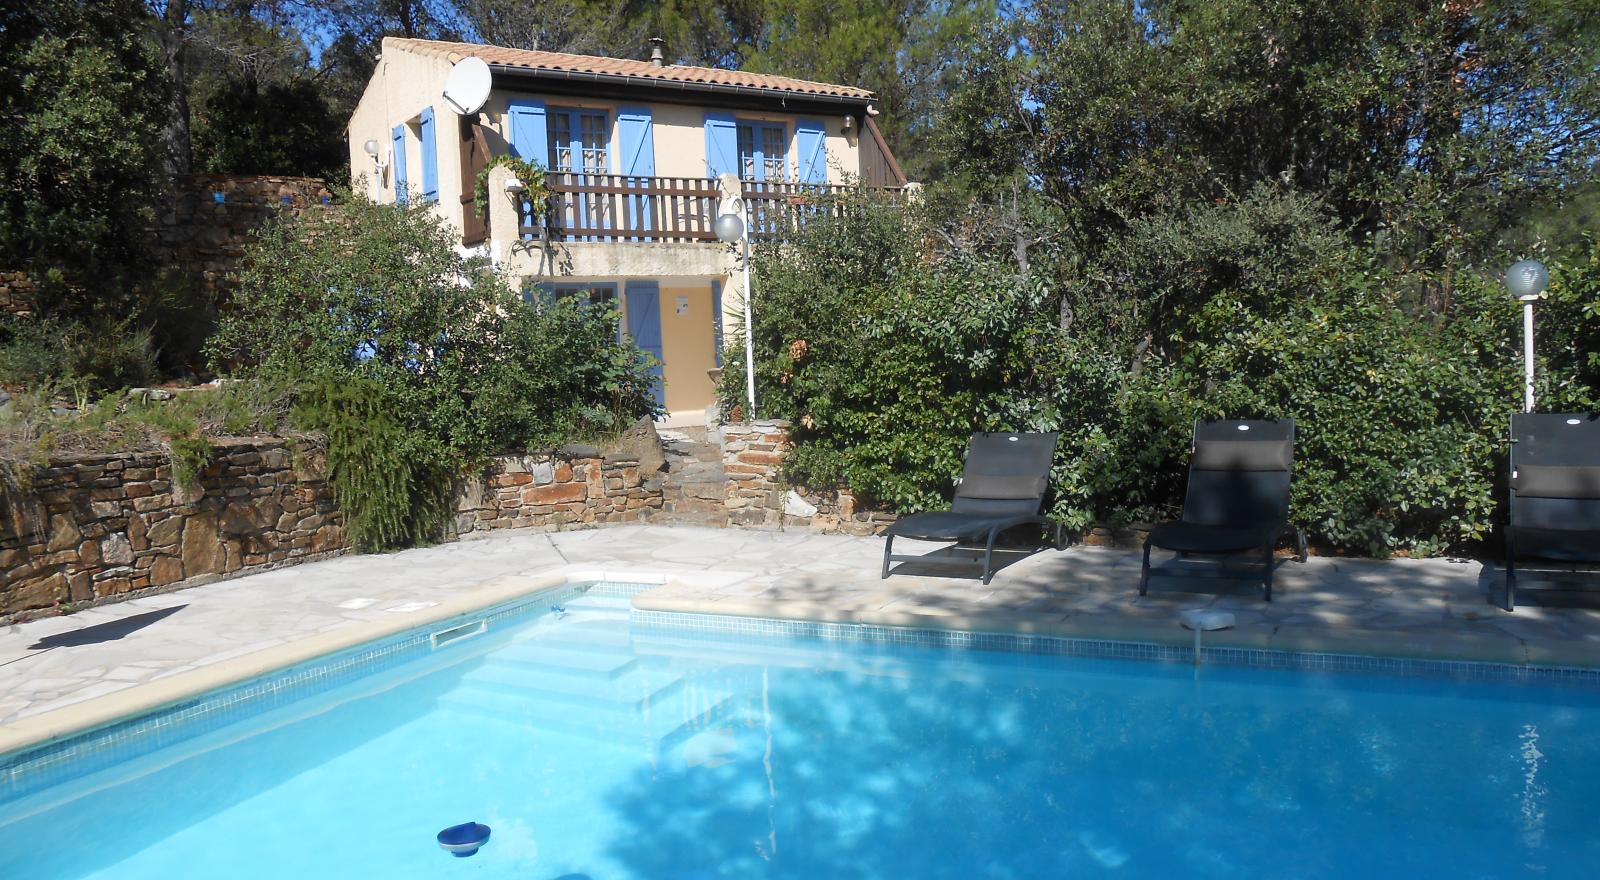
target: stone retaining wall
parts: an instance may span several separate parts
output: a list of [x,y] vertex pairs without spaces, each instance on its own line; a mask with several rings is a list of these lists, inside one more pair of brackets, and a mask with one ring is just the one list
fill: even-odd
[[731,525],[757,528],[808,527],[826,533],[861,535],[881,534],[896,517],[892,513],[859,509],[855,498],[847,489],[820,491],[788,485],[782,477],[783,462],[791,447],[788,437],[789,422],[784,420],[760,420],[752,422],[725,424],[719,430],[727,483],[726,503]]
[[345,548],[342,519],[317,459],[297,461],[286,439],[218,440],[216,456],[191,490],[175,485],[169,459],[163,451],[63,457],[29,473],[25,491],[14,486],[5,492],[0,510],[0,615],[88,604],[134,592],[207,581],[248,570],[319,556]]
[[209,294],[214,304],[222,304],[229,295],[229,276],[237,267],[245,247],[267,220],[281,212],[297,213],[331,199],[331,193],[324,180],[304,177],[191,174],[176,179],[172,201],[156,220],[154,251],[159,264],[178,268]]
[[569,447],[560,452],[499,457],[485,477],[468,481],[456,495],[456,533],[509,528],[538,528],[547,530],[642,521],[661,509],[663,500],[659,481],[648,479],[635,455],[604,455],[592,447]]
[[[217,454],[192,490],[175,486],[170,462],[164,451],[63,457],[28,473],[26,487],[13,485],[0,492],[0,621],[61,611],[148,592],[170,590],[346,551],[343,517],[323,473],[322,457],[306,444],[299,454],[285,437],[216,440]],[[495,460],[484,477],[466,481],[457,491],[453,535],[507,528],[558,530],[646,520],[662,507],[661,483],[639,450],[606,453],[593,447],[574,446],[553,453],[504,456]]]

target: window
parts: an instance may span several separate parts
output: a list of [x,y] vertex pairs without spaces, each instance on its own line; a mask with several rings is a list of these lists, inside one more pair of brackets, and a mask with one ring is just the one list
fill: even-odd
[[604,111],[567,108],[550,108],[548,112],[549,130],[549,170],[565,172],[610,173],[610,127],[607,115]]
[[617,284],[613,282],[547,282],[530,286],[524,290],[523,297],[527,302],[546,303],[566,299],[575,299],[584,305],[617,308]]
[[740,120],[737,125],[737,135],[741,177],[747,180],[780,182],[788,179],[787,147],[788,141],[786,128],[783,124]]

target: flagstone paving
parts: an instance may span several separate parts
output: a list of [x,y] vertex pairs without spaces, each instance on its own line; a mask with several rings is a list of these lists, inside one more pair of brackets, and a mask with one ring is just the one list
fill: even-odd
[[539,574],[603,572],[616,581],[644,575],[666,576],[667,582],[635,597],[641,609],[1075,636],[1184,644],[1192,637],[1176,623],[1179,611],[1197,607],[1225,608],[1238,618],[1235,628],[1206,635],[1210,645],[1571,666],[1600,666],[1600,576],[1588,576],[1593,593],[1528,594],[1516,613],[1505,613],[1487,601],[1501,586],[1497,567],[1442,560],[1279,559],[1274,601],[1266,604],[1251,581],[1202,576],[1216,571],[1203,563],[1164,561],[1147,597],[1137,596],[1140,558],[1137,552],[1096,547],[1013,555],[990,585],[923,563],[903,563],[890,580],[879,579],[882,538],[650,525],[549,534],[514,531],[394,554],[341,557],[0,628],[0,725],[367,622],[392,621],[482,592],[486,597]]

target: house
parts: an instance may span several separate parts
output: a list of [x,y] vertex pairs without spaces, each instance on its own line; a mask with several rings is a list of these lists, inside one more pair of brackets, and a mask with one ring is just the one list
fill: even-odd
[[[714,371],[720,367],[721,329],[743,312],[737,251],[717,240],[712,226],[717,215],[741,203],[756,234],[777,234],[811,195],[857,185],[898,190],[907,184],[876,123],[871,91],[764,74],[664,64],[658,42],[649,61],[585,56],[416,39],[386,38],[378,65],[347,127],[353,181],[379,202],[424,199],[461,234],[461,247],[487,255],[530,296],[579,296],[615,304],[632,339],[662,363],[658,396],[670,424],[702,424],[714,399]],[[487,218],[474,205],[477,176],[495,157],[508,154],[544,167],[551,195],[546,218],[535,218],[521,182],[504,165],[490,169]],[[442,94],[456,64],[482,69],[487,65],[488,98],[476,112],[460,114]]]

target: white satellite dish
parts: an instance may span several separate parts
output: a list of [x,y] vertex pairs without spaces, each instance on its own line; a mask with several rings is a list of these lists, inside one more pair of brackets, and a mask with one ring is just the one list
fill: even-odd
[[453,65],[443,92],[444,101],[460,115],[469,115],[481,109],[488,97],[491,87],[491,72],[489,67],[480,57],[465,57]]

